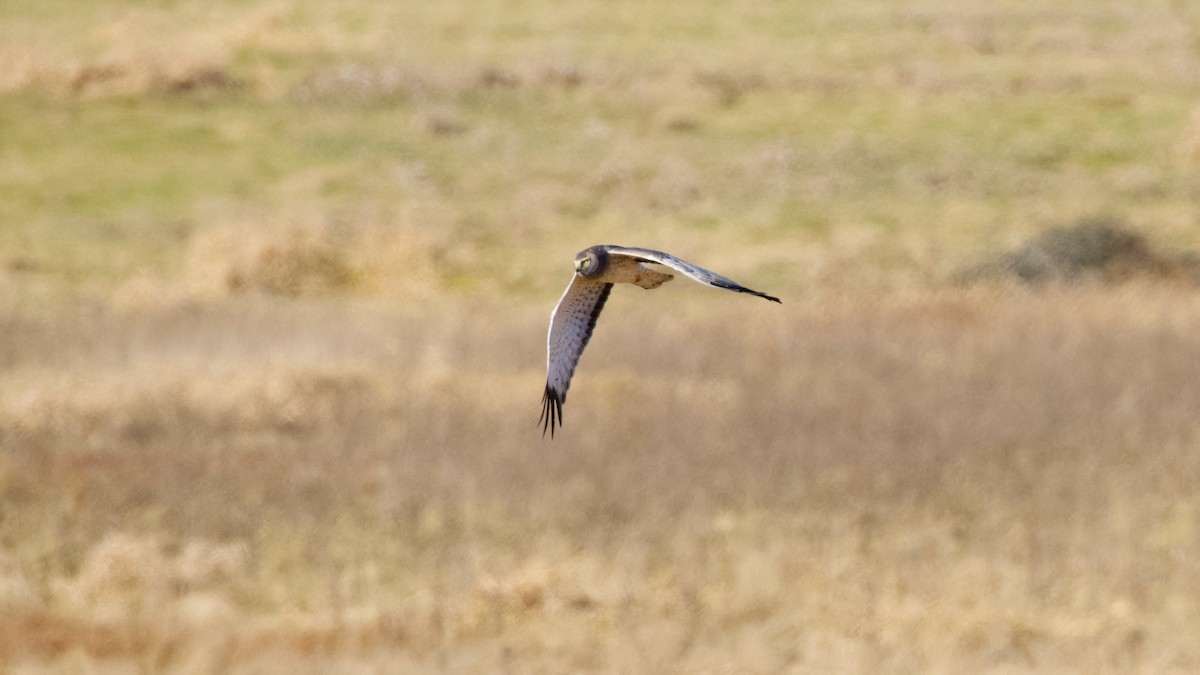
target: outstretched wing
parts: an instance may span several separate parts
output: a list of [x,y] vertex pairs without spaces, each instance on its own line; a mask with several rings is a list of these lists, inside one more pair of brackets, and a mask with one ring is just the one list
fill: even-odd
[[755,295],[777,303],[782,303],[779,298],[747,288],[726,277],[695,265],[664,252],[650,249],[610,246],[605,251],[610,255],[619,255],[631,257],[641,262],[648,262],[660,264],[673,269],[685,275],[698,282],[718,288]]
[[540,422],[543,426],[543,436],[548,427],[553,438],[557,418],[557,426],[562,427],[562,409],[573,373],[583,351],[591,337],[597,320],[612,288],[612,284],[589,280],[576,274],[570,283],[552,314],[548,336],[547,379]]

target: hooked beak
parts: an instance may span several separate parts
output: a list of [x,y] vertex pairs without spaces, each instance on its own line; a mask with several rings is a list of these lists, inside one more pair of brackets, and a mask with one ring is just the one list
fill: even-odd
[[577,260],[574,263],[575,271],[579,273],[581,266],[581,261]]

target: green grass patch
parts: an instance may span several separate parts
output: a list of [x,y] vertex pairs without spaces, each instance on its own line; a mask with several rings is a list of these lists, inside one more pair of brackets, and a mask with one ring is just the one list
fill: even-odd
[[[1197,20],[1196,13],[1162,7],[1135,15],[1062,1],[1042,14],[1016,4],[942,12],[866,0],[835,6],[724,3],[715,7],[650,6],[623,1],[600,10],[534,2],[501,10],[485,5],[432,6],[359,0],[333,7],[305,0],[271,9],[238,3],[86,4],[63,1],[0,9],[0,31],[11,43],[1,80],[0,237],[7,263],[68,284],[120,279],[141,268],[171,274],[192,232],[222,220],[252,220],[245,227],[368,215],[418,228],[454,261],[496,260],[535,241],[575,251],[590,239],[671,241],[725,228],[736,236],[775,236],[778,248],[805,246],[843,225],[876,228],[885,239],[951,242],[967,250],[997,239],[1003,222],[1027,231],[1098,208],[1116,213],[1152,206],[1157,217],[1146,226],[1176,233],[1185,225],[1197,172],[1193,112],[1200,89],[1180,65],[1191,48],[1176,27]],[[456,229],[469,220],[473,234],[460,243]]]

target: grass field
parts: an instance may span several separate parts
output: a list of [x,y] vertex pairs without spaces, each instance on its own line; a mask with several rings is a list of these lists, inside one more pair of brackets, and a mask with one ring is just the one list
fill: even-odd
[[[1164,251],[1200,249],[1200,8],[1184,2],[933,2],[549,3],[85,2],[55,0],[0,8],[0,673],[785,672],[1192,673],[1200,666],[1200,299],[1193,285],[1159,278],[1039,286],[952,284],[956,271],[1055,226],[1102,215],[1131,224]],[[548,312],[569,278],[571,254],[595,242],[661,247],[783,298],[782,307],[677,281],[649,294],[629,286],[614,293],[573,386],[562,433],[551,442],[536,429]]]

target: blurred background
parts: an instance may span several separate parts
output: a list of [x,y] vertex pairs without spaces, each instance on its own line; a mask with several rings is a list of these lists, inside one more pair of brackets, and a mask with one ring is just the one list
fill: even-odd
[[[0,4],[0,671],[13,673],[776,672],[1186,673],[1200,670],[1200,219],[1200,5],[1179,0],[732,2],[417,2],[16,0]],[[601,243],[660,248],[784,299],[781,306],[677,281],[653,292],[616,288],[576,376],[561,433],[551,442],[537,427],[549,313],[570,278],[574,252]]]

